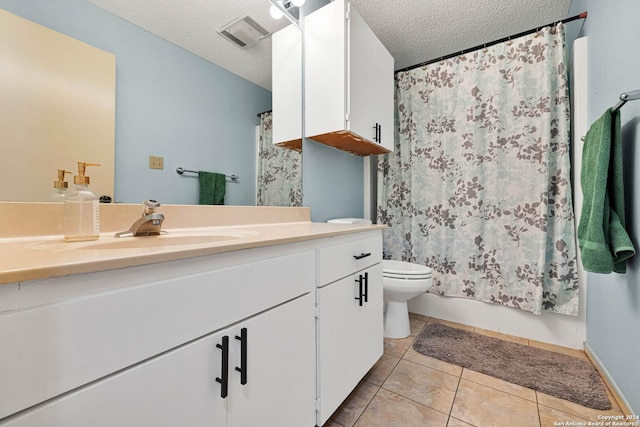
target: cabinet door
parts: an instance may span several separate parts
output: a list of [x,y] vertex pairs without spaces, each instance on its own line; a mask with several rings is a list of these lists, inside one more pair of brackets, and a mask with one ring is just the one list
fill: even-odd
[[272,35],[272,88],[273,122],[273,144],[280,144],[292,148],[301,147],[302,127],[302,35],[300,30],[292,24]]
[[377,143],[389,150],[393,150],[393,99],[394,93],[393,58],[359,14],[354,9],[350,7],[349,18],[349,53],[348,60],[349,86],[347,103],[349,116],[348,129],[371,142]]
[[309,137],[345,129],[346,97],[346,43],[345,0],[336,0],[315,11],[306,17],[304,25],[305,37],[305,136]]
[[358,275],[367,273],[368,281],[368,299],[359,310],[357,314],[357,330],[354,341],[354,370],[358,372],[359,376],[359,380],[363,377],[382,355],[384,350],[384,344],[383,337],[384,333],[383,320],[383,281],[382,264],[380,263],[371,267]]
[[[263,426],[294,427],[312,427],[315,423],[315,333],[314,300],[313,294],[307,294],[246,321],[228,330],[231,342],[230,377],[228,411],[228,427]],[[242,333],[244,329],[246,344],[246,384],[242,385]]]
[[[318,341],[320,413],[320,424],[321,426],[338,407],[383,353],[383,311],[382,288],[382,265],[379,263],[360,272],[317,290],[317,298],[320,311]],[[368,278],[368,300],[360,305],[359,297],[360,293],[358,280],[366,274]]]
[[188,427],[222,427],[226,425],[226,399],[221,398],[221,385],[215,379],[221,377],[222,351],[216,346],[222,342],[223,333],[216,333],[169,352],[65,396],[51,401],[47,404],[8,421],[0,426],[23,427],[115,427]]

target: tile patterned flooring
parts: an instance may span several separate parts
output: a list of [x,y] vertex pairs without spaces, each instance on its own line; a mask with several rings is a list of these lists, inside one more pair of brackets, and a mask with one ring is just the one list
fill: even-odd
[[541,427],[567,425],[600,421],[597,415],[623,415],[622,411],[611,394],[608,395],[613,407],[610,411],[598,411],[451,364],[425,356],[413,350],[412,345],[416,337],[428,323],[442,323],[495,337],[587,359],[585,352],[435,319],[411,313],[411,336],[404,339],[385,339],[383,356],[323,427],[469,427],[532,426]]

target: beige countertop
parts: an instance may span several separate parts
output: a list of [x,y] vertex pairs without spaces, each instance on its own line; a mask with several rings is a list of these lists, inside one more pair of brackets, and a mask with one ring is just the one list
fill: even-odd
[[386,228],[382,225],[339,224],[316,223],[305,221],[264,224],[248,224],[236,226],[231,225],[215,227],[181,228],[167,229],[168,234],[159,236],[115,238],[113,232],[101,233],[99,240],[80,242],[64,242],[62,235],[55,235],[0,238],[0,284],[4,284],[73,274],[94,272],[215,254],[219,253],[295,242]]

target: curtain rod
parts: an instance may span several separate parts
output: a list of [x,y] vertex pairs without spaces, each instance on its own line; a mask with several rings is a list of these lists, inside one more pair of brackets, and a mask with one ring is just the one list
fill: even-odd
[[268,110],[261,113],[259,113],[258,112],[257,117],[259,117],[264,114],[269,113],[273,112],[271,111],[273,110]]
[[403,72],[448,59],[467,53],[491,46],[539,31],[543,28],[561,23],[565,23],[580,19],[586,19],[588,14],[586,11],[577,15],[558,21],[516,34],[486,43],[467,49],[466,49],[450,54],[434,59],[430,60],[411,66],[395,71],[395,73]]

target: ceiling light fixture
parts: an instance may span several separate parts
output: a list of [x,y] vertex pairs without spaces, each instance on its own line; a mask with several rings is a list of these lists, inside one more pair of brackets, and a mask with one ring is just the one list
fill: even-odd
[[299,8],[305,4],[305,0],[267,0],[271,3],[270,12],[271,16],[275,19],[279,19],[286,15],[288,19],[292,20],[296,18],[299,13],[295,13],[293,18],[289,9],[293,7]]
[[[280,8],[279,9],[276,5],[272,4],[270,8],[270,13],[273,19],[279,19],[283,17],[284,15]],[[282,1],[280,0],[276,2],[279,4],[282,5]]]

